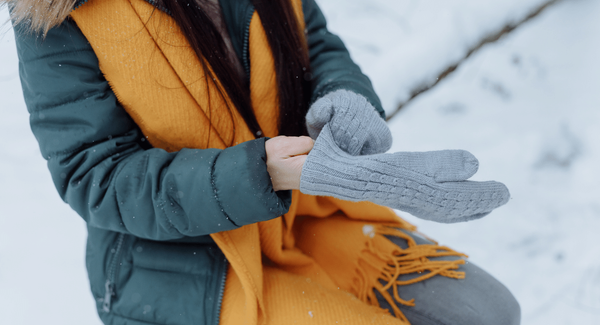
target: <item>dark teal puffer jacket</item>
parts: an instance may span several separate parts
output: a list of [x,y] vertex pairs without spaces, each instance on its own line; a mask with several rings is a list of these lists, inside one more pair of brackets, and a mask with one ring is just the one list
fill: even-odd
[[[45,39],[28,33],[25,26],[17,26],[15,30],[20,64],[20,74],[32,130],[37,139],[59,194],[88,224],[88,234],[86,261],[91,287],[101,319],[107,324],[218,324],[227,265],[225,257],[208,234],[223,231],[274,218],[286,213],[291,203],[291,191],[274,192],[266,168],[265,139],[258,139],[225,149],[186,149],[173,153],[151,147],[140,130],[120,105],[98,67],[98,61],[91,47],[73,21],[67,20],[60,26],[51,30]],[[347,89],[363,95],[383,114],[383,109],[368,79],[353,62],[340,39],[327,31],[325,19],[314,0],[305,0],[303,4],[313,79],[313,101],[327,93],[337,89]],[[246,48],[249,24],[254,9],[249,0],[221,0],[221,6],[234,48],[248,72],[248,54]]]

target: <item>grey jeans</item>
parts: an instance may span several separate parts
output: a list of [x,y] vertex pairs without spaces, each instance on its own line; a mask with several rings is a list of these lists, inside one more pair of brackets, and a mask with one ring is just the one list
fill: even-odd
[[[466,275],[465,279],[456,279],[444,277],[438,275],[426,280],[409,285],[402,286],[398,288],[400,296],[404,299],[415,299],[415,306],[397,305],[408,319],[412,325],[520,325],[520,306],[514,297],[506,287],[493,277],[472,263],[468,262],[460,266],[459,271],[464,271]],[[389,236],[388,238],[401,248],[407,248],[406,240],[397,237]],[[414,238],[417,244],[432,244],[428,240],[416,234],[404,231]],[[394,314],[392,308],[382,296],[378,294],[379,302],[381,307],[389,310],[392,315]],[[400,276],[397,280],[408,280],[418,275],[409,274]],[[461,257],[433,257],[432,260],[454,260]]]

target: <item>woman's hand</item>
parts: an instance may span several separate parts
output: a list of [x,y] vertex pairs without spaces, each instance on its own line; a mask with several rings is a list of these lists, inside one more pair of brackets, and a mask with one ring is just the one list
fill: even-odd
[[316,140],[323,127],[329,124],[337,146],[352,156],[367,155],[383,153],[390,149],[393,141],[391,132],[385,121],[365,97],[348,90],[337,90],[322,97],[312,104],[306,115],[306,124],[309,135]]
[[314,142],[310,137],[304,136],[296,137],[278,136],[265,141],[265,147],[267,158],[267,170],[270,175],[274,190],[277,191],[282,190],[299,189],[301,172],[308,153],[313,148]]
[[338,147],[329,124],[326,124],[322,130],[305,162],[301,179],[300,189],[303,194],[329,196],[348,201],[368,201],[407,212],[422,219],[445,223],[463,222],[480,218],[488,214],[494,209],[507,203],[510,198],[509,190],[504,184],[493,181],[469,181],[468,179],[476,173],[479,165],[477,159],[469,152],[462,150],[448,150],[425,152],[404,152],[359,156],[353,156]]

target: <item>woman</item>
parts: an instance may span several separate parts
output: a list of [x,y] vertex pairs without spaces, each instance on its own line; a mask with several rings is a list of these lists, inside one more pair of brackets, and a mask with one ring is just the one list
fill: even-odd
[[[74,0],[47,1],[10,1],[17,40],[22,84],[32,127],[60,195],[88,224],[87,269],[100,316],[105,324],[276,324],[288,323],[351,324],[519,324],[519,306],[506,288],[480,269],[462,259],[463,255],[418,236],[411,225],[397,218],[391,210],[365,202],[355,203],[301,193],[320,194],[356,201],[369,200],[402,208],[422,217],[449,223],[481,217],[507,200],[496,184],[493,192],[464,181],[476,171],[476,159],[464,152],[381,155],[391,145],[391,134],[380,117],[384,113],[370,83],[351,60],[340,39],[326,31],[325,19],[314,1],[213,1]],[[445,190],[444,204],[430,188]],[[461,201],[468,191],[462,186],[473,186],[469,201]],[[404,186],[402,198],[387,195]],[[373,172],[364,180],[360,174],[367,169]],[[456,203],[446,210],[446,199]]]

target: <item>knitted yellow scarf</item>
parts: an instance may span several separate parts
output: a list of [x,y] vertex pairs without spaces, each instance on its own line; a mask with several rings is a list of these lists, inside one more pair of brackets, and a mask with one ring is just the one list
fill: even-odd
[[[211,235],[231,264],[224,301],[222,323],[277,324],[291,316],[299,324],[334,324],[338,321],[347,324],[364,324],[367,320],[376,324],[408,324],[396,304],[413,305],[415,301],[401,299],[401,283],[396,280],[399,275],[422,271],[422,276],[409,282],[413,283],[438,274],[459,279],[465,274],[454,271],[463,261],[430,261],[427,257],[459,254],[445,247],[434,245],[417,245],[411,238],[396,228],[414,230],[413,226],[398,218],[392,210],[366,202],[356,203],[342,201],[327,197],[308,196],[295,191],[290,212],[279,218]],[[141,129],[153,146],[175,152],[183,148],[223,148],[255,139],[237,110],[227,110],[227,98],[221,98],[217,90],[219,80],[205,79],[199,60],[174,21],[168,16],[143,0],[91,0],[70,14],[95,50],[101,69],[121,104]],[[278,98],[273,57],[259,17],[255,12],[250,23],[249,45],[251,68],[250,84],[251,98],[257,119],[266,136],[277,136]],[[392,305],[397,318],[393,318],[377,307],[376,290]],[[383,235],[393,235],[407,239],[409,248],[401,250]],[[291,0],[302,29],[304,25],[301,0]],[[239,296],[233,298],[235,284],[239,290]]]

